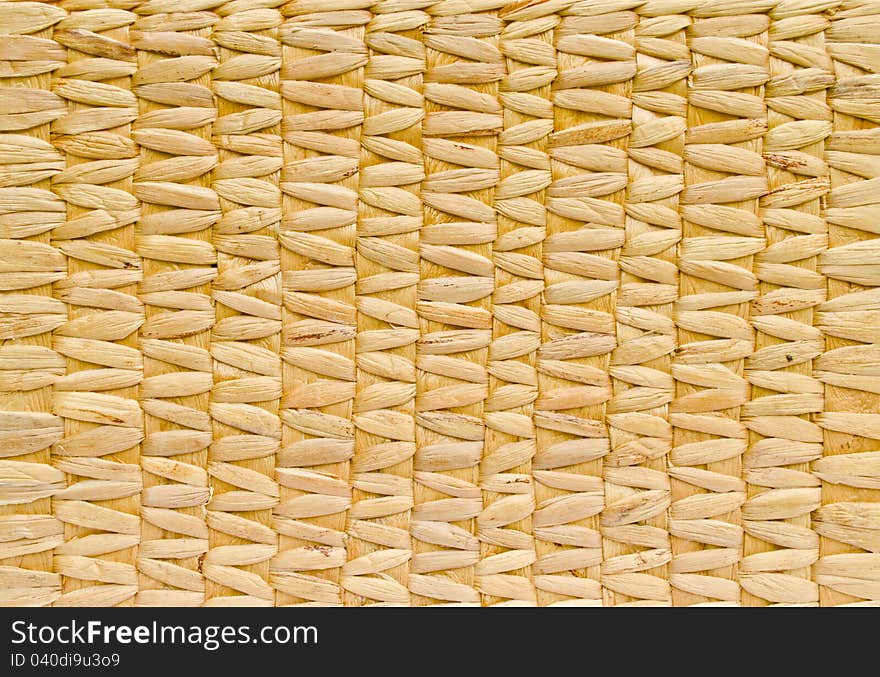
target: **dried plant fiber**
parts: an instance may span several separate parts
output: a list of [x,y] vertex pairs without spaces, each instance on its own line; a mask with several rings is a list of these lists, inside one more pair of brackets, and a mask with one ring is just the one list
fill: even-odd
[[880,606],[880,1],[866,0],[63,0],[0,2],[0,604],[47,606],[509,605],[514,606]]

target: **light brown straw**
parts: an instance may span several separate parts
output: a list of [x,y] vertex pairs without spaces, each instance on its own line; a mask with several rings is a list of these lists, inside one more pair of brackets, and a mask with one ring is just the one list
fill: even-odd
[[865,0],[147,0],[0,1],[0,606],[496,606],[876,606],[880,600],[880,239],[880,6]]

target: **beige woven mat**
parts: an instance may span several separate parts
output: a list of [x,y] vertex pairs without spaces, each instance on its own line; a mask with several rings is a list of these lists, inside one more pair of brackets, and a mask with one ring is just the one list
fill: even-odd
[[0,2],[0,602],[7,605],[262,606],[294,605],[878,605],[880,596],[880,86],[880,1],[865,0],[295,0],[63,0],[59,2]]

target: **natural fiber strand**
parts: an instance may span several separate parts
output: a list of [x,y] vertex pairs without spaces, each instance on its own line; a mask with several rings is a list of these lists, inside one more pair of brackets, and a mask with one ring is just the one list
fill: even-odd
[[0,606],[876,606],[880,601],[880,456],[878,183],[880,179],[880,4],[865,0],[77,0],[0,2]]

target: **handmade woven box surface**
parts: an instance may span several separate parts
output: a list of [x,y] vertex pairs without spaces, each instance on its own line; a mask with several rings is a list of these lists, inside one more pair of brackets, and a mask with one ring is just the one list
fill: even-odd
[[880,590],[880,2],[854,0],[62,0],[58,2],[0,2],[0,604],[8,606],[452,605],[487,606],[879,605]]

